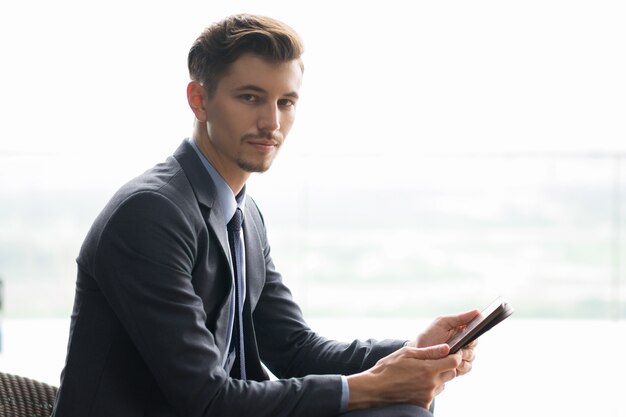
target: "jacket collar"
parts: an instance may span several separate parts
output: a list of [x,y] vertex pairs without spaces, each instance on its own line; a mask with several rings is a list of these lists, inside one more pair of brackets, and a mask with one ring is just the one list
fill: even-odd
[[187,140],[184,140],[174,153],[174,157],[180,164],[193,189],[197,199],[200,205],[206,208],[212,208],[216,201],[216,190],[215,185],[192,146]]
[[221,246],[225,256],[230,260],[230,253],[225,225],[227,221],[223,212],[220,206],[217,202],[216,188],[211,177],[188,140],[184,140],[173,155],[180,165],[189,181],[197,199],[203,217],[216,236]]

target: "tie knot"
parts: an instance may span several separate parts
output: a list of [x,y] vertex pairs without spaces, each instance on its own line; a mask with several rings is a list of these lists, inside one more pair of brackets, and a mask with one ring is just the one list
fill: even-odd
[[243,217],[241,209],[237,208],[233,216],[227,225],[227,230],[230,232],[238,232],[241,230],[242,220],[243,222]]

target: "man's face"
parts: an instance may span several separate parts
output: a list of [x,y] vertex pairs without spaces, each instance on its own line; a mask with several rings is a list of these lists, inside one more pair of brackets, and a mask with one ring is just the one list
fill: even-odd
[[201,146],[206,155],[224,177],[247,175],[251,172],[262,172],[268,169],[291,128],[295,119],[295,108],[302,79],[302,72],[299,61],[295,60],[284,63],[274,63],[252,54],[244,54],[232,64],[230,71],[220,80],[214,93],[205,100],[208,139]]

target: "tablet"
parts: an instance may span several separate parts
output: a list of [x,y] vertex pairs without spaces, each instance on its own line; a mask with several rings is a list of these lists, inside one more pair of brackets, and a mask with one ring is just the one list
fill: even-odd
[[466,328],[452,337],[446,342],[450,347],[450,353],[453,354],[508,317],[512,314],[514,310],[512,306],[507,302],[499,297],[487,307],[477,316],[467,324]]

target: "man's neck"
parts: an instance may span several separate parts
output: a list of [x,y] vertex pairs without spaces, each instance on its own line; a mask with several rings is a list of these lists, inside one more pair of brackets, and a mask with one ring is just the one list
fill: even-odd
[[210,140],[207,133],[198,129],[194,129],[192,139],[200,151],[225,181],[232,190],[234,195],[238,195],[245,185],[251,173],[238,169],[227,169],[228,165],[224,163],[217,153],[213,151],[210,144]]

